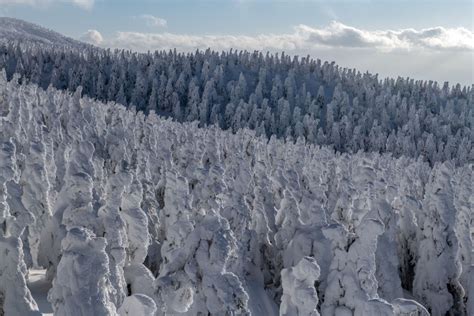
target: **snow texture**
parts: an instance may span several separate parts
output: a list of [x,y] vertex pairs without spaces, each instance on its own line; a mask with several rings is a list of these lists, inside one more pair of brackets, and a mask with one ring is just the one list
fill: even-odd
[[460,166],[474,161],[474,133],[472,109],[474,102],[472,86],[441,84],[431,81],[419,81],[409,78],[381,79],[376,75],[361,72],[309,57],[232,50],[228,52],[198,51],[188,54],[172,51],[141,53],[105,50],[73,43],[59,35],[22,21],[0,18],[0,68],[5,68],[9,81],[16,73],[24,76],[22,80],[37,84],[45,90],[50,86],[73,92],[81,87],[81,94],[105,102],[116,102],[147,113],[154,112],[181,122],[197,121],[201,127],[212,125],[234,132],[243,128],[253,129],[258,136],[276,136],[281,139],[293,139],[304,138],[308,143],[331,147],[339,153],[355,153],[361,150],[423,159],[433,165],[437,162],[449,161]]
[[[458,164],[454,161],[432,162],[371,152],[337,153],[331,148],[313,145],[301,138],[284,140],[265,136],[246,128],[226,132],[216,126],[201,128],[199,122],[181,123],[160,117],[152,110],[148,115],[112,102],[102,103],[83,96],[81,88],[71,93],[48,88],[44,90],[16,76],[7,81],[5,71],[0,71],[0,315],[39,315],[44,309],[44,296],[32,280],[28,283],[28,267],[47,269],[41,288],[49,291],[47,298],[55,315],[427,315],[470,315],[474,312],[473,244],[473,163]],[[235,94],[243,93],[248,85],[241,79]]]

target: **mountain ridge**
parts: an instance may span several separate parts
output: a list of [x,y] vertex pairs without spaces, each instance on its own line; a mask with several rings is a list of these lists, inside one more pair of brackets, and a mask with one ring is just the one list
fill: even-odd
[[70,46],[80,48],[92,47],[92,45],[73,39],[53,30],[44,27],[37,24],[25,21],[20,19],[8,17],[0,17],[0,42],[9,42],[13,41],[20,42],[32,42],[40,44],[51,45]]

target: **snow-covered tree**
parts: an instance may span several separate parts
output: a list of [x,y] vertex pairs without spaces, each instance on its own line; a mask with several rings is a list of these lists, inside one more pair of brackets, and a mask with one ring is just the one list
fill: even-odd
[[6,182],[10,181],[16,176],[15,159],[16,150],[14,144],[10,140],[3,142],[0,146],[0,248],[0,252],[3,254],[0,260],[0,311],[6,315],[40,315],[38,308],[28,289],[26,284],[27,268],[24,261],[23,246],[20,236],[28,223],[20,223],[21,217],[17,218],[13,216],[7,201],[8,194]]
[[[125,97],[130,98],[136,79],[135,66],[154,65],[144,73],[147,81],[160,75],[156,96],[166,101],[170,84],[183,112],[183,120],[190,115],[188,94],[194,98],[196,109],[194,123],[178,122],[160,116],[165,107],[146,114],[113,102],[101,103],[87,97],[86,88],[70,93],[28,84],[17,76],[6,79],[0,76],[0,240],[0,279],[0,301],[24,315],[38,311],[26,286],[28,245],[34,245],[41,225],[45,225],[39,242],[38,265],[48,269],[48,279],[53,281],[50,297],[56,313],[111,314],[156,313],[277,315],[279,311],[288,314],[422,315],[442,313],[469,314],[472,310],[472,244],[470,211],[472,207],[472,165],[455,160],[443,164],[405,157],[358,151],[363,149],[380,151],[389,141],[378,141],[378,133],[389,135],[391,148],[401,155],[405,149],[423,154],[430,132],[436,145],[436,161],[440,161],[449,137],[449,121],[439,130],[422,119],[439,112],[438,122],[449,116],[457,124],[469,126],[469,119],[463,119],[464,103],[450,104],[472,91],[438,92],[437,87],[404,81],[380,83],[368,74],[359,79],[354,71],[340,73],[334,65],[315,62],[245,53],[218,54],[210,52],[193,54],[192,62],[173,52],[150,55],[119,53],[112,55],[125,65],[112,67],[111,76],[118,77]],[[215,107],[223,126],[237,127],[233,133],[213,126],[203,128],[198,120],[201,95],[210,79],[208,91],[219,106]],[[353,151],[346,155],[293,136],[300,119],[304,121],[303,131],[319,142],[331,145],[332,129],[336,127],[340,137],[340,151]],[[274,135],[279,131],[278,99],[285,105],[288,92],[296,105],[290,106],[285,140]],[[78,58],[77,63],[70,62],[72,80],[78,74],[87,78],[75,78],[96,90],[92,74],[79,70],[80,57],[67,53],[64,58]],[[320,98],[331,100],[334,123],[328,127],[324,102],[321,109],[314,108],[311,97],[318,88]],[[440,95],[436,112],[427,115],[415,100],[422,98],[425,90],[431,103]],[[371,84],[348,94],[348,79]],[[278,77],[285,68],[284,80],[294,67],[296,90],[289,80],[285,86]],[[469,131],[455,132],[449,146],[456,148]],[[258,72],[262,96],[258,96],[253,86],[260,64],[267,70]],[[406,127],[385,134],[393,119]],[[42,212],[49,203],[52,217]],[[157,60],[160,56],[169,62],[166,67]],[[258,131],[249,130],[260,119]],[[234,100],[226,99],[226,94],[240,96]],[[412,98],[403,98],[415,87]],[[406,121],[418,114],[417,122]],[[241,72],[246,80],[238,83]],[[197,78],[210,78],[204,84]],[[442,103],[450,98],[445,110]]]
[[[459,165],[473,162],[472,121],[473,87],[451,89],[429,82],[401,78],[379,81],[376,76],[342,68],[334,64],[308,58],[296,59],[267,54],[232,51],[220,53],[200,51],[190,54],[181,54],[174,51],[139,54],[126,51],[103,51],[92,48],[71,49],[71,48],[39,46],[19,42],[14,44],[0,44],[0,69],[5,67],[7,79],[11,80],[16,72],[44,89],[51,85],[59,89],[74,91],[82,84],[82,94],[104,101],[112,101],[146,111],[186,121],[200,120],[201,126],[215,124],[220,116],[224,122],[220,126],[226,129],[249,127],[256,130],[263,124],[255,124],[256,109],[264,108],[263,103],[266,99],[271,109],[264,121],[265,135],[270,136],[275,134],[282,138],[303,136],[312,143],[323,145],[335,142],[335,149],[341,152],[355,152],[363,150],[391,153],[396,156],[424,157],[430,164],[452,159]],[[304,119],[306,115],[320,122],[314,125],[305,124]],[[326,138],[316,137],[320,128]],[[269,122],[271,113],[274,117],[274,126]],[[309,130],[303,135],[301,126]],[[231,125],[230,118],[235,118]]]
[[283,291],[282,302],[280,306],[280,315],[295,315],[320,316],[319,312],[317,311],[318,299],[315,287],[314,286],[320,275],[320,269],[315,259],[310,257],[304,257],[298,264],[291,268],[281,270]]
[[419,258],[416,267],[414,283],[414,294],[429,306],[430,312],[434,315],[443,315],[449,312],[455,314],[465,314],[464,297],[464,290],[460,284],[461,266],[459,255],[459,242],[455,231],[456,211],[454,204],[454,195],[451,180],[453,171],[450,163],[443,163],[433,170],[424,196],[422,221],[419,223],[421,227],[418,245]]
[[48,299],[52,304],[55,315],[116,315],[116,308],[109,296],[109,292],[112,287],[108,279],[109,271],[109,264],[107,255],[105,250],[106,246],[106,239],[97,237],[89,230],[85,228],[74,227],[69,230],[63,240],[61,245],[62,257],[57,269],[57,273],[53,282],[53,286],[48,295]]

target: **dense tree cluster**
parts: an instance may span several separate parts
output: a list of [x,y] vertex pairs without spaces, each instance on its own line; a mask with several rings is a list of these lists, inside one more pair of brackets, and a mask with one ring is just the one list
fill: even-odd
[[[80,88],[73,94],[20,83],[17,75],[7,82],[4,73],[0,78],[0,291],[0,309],[12,314],[35,315],[38,309],[26,286],[27,267],[47,267],[52,286],[48,296],[56,315],[129,315],[145,314],[224,315],[232,314],[275,315],[392,315],[473,315],[472,222],[474,172],[472,163],[456,168],[452,162],[429,164],[418,159],[374,153],[337,154],[332,150],[298,140],[267,139],[248,129],[238,129],[235,134],[215,127],[198,128],[198,123],[179,123],[159,118],[153,110],[147,115],[111,102],[100,103],[81,95]],[[246,58],[232,54],[228,60]],[[296,67],[306,68],[305,63],[295,63]]]
[[0,45],[0,69],[5,67],[9,80],[16,71],[29,82],[35,83],[45,89],[50,85],[56,88],[73,92],[81,85],[83,94],[101,101],[114,101],[147,113],[153,110],[160,115],[171,117],[179,122],[199,121],[200,126],[213,125],[234,131],[244,128],[255,130],[258,135],[298,138],[303,137],[308,143],[331,146],[338,152],[354,153],[360,150],[383,153],[391,153],[395,156],[422,157],[431,164],[451,160],[458,165],[474,161],[474,89],[470,87],[452,86],[401,78],[381,80],[376,76],[350,69],[343,69],[334,64],[305,57],[301,58],[280,54],[275,55],[237,51],[217,53],[209,50],[186,54],[173,51],[142,54],[125,51],[114,51],[91,48],[53,48],[42,45],[9,43]]

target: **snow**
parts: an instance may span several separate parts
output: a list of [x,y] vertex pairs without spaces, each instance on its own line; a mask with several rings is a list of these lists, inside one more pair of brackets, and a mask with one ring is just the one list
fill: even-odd
[[116,315],[116,307],[111,299],[110,292],[114,289],[110,286],[108,257],[105,250],[106,246],[106,242],[105,238],[97,237],[87,228],[74,228],[69,229],[61,244],[62,257],[58,265],[52,288],[48,294],[48,299],[52,304],[55,315],[63,316],[72,315]]
[[[0,309],[8,315],[134,315],[138,314],[171,315],[374,315],[447,314],[466,315],[473,310],[474,279],[464,269],[472,269],[473,165],[457,166],[451,161],[431,164],[418,159],[363,152],[339,154],[331,148],[315,146],[303,140],[268,138],[246,128],[224,131],[215,126],[201,128],[198,123],[181,123],[159,117],[153,111],[147,115],[114,103],[102,103],[82,96],[82,89],[69,93],[21,82],[18,76],[7,82],[4,71],[0,75],[0,261]],[[249,85],[240,75],[235,95],[243,94]],[[213,99],[212,84],[205,84],[206,103]],[[339,86],[334,97],[343,98]],[[292,118],[280,117],[285,122]]]
[[62,45],[70,47],[84,48],[90,46],[86,44],[64,36],[58,33],[28,22],[14,18],[4,17],[0,17],[0,42],[13,42],[18,41],[50,45]]
[[249,310],[252,315],[266,315],[270,316],[275,315],[279,315],[279,308],[277,304],[271,299],[271,295],[255,280],[250,280],[246,282],[246,287],[249,298],[248,304]]
[[121,316],[150,315],[154,315],[157,309],[154,301],[147,296],[139,294],[134,294],[134,295],[127,297],[124,302],[120,309],[118,310],[118,314]]
[[53,316],[53,310],[51,304],[47,299],[48,293],[51,287],[51,283],[46,279],[46,269],[30,269],[28,276],[28,287],[32,295],[35,300],[42,315],[49,316]]
[[[314,145],[331,146],[339,153],[355,153],[360,150],[367,152],[390,153],[395,157],[404,156],[423,159],[432,165],[437,162],[452,161],[457,165],[468,164],[474,160],[472,116],[472,87],[414,80],[410,78],[394,78],[381,80],[375,75],[341,67],[334,63],[303,57],[233,50],[229,52],[197,51],[187,55],[176,51],[164,51],[139,54],[132,51],[114,51],[85,46],[75,50],[75,44],[63,46],[64,38],[26,22],[6,18],[0,21],[0,43],[0,68],[5,68],[8,80],[18,73],[25,81],[37,84],[44,89],[51,87],[72,92],[80,88],[80,94],[105,102],[116,102],[148,114],[154,112],[178,121],[198,121],[201,127],[213,125],[226,130],[236,131],[243,128],[255,130],[257,136],[275,136],[281,139],[295,140],[302,138]],[[41,41],[54,44],[36,44]]]
[[280,308],[280,315],[285,316],[289,316],[293,315],[298,316],[320,316],[319,312],[317,311],[318,299],[316,289],[314,285],[319,278],[320,274],[320,268],[314,258],[310,257],[303,257],[294,267],[282,270],[281,273],[283,293]]

